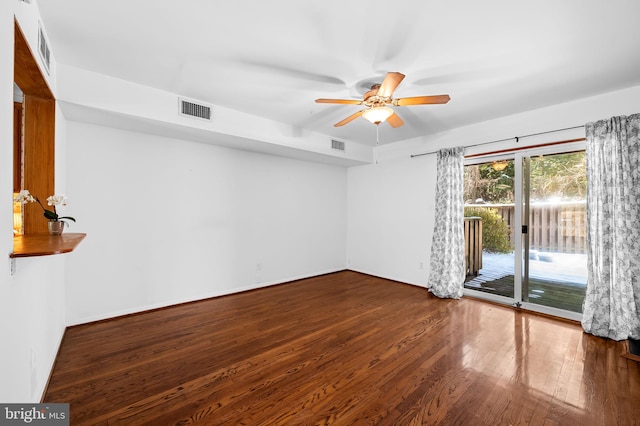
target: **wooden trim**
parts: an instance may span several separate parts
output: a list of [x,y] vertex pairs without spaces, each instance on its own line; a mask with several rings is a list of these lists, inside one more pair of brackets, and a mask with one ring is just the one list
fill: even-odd
[[[22,172],[21,189],[27,189],[33,195],[43,200],[55,192],[55,99],[17,22],[15,22],[14,81],[24,93],[24,104],[22,112],[24,119],[23,137]],[[44,217],[42,209],[37,203],[24,204],[24,234],[48,233],[47,221]]]
[[[25,94],[24,158],[23,169],[23,189],[28,189],[32,195],[37,196],[43,202],[48,197],[55,194],[55,131],[54,127],[55,121],[55,101],[31,96]],[[37,202],[24,205],[24,234],[48,233],[47,220],[44,216],[43,210]]]
[[54,95],[41,71],[25,37],[16,20],[14,26],[14,80],[24,93],[47,99],[54,99]]
[[467,155],[463,158],[472,158],[492,155],[494,154],[507,153],[537,148],[570,143],[584,141],[587,139],[585,138],[575,138],[577,139],[572,139],[541,144],[519,147],[515,148],[511,148],[476,154]]
[[40,234],[23,235],[14,237],[14,251],[10,255],[11,258],[43,256],[61,254],[72,252],[87,235],[83,233],[68,233],[60,235]]
[[18,192],[21,190],[22,172],[22,141],[23,119],[23,107],[22,103],[14,102],[13,113],[13,192]]

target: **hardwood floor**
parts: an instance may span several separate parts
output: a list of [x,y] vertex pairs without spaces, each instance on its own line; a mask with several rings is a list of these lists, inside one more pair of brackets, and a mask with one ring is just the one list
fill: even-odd
[[44,401],[71,403],[71,425],[115,424],[138,425],[202,424],[207,425],[341,425],[364,424],[397,425],[441,424],[446,425],[633,425],[640,421],[640,363],[622,357],[623,344],[584,334],[578,324],[560,321],[472,299],[442,300],[433,297],[425,289],[347,271],[262,289],[71,328],[65,334]]

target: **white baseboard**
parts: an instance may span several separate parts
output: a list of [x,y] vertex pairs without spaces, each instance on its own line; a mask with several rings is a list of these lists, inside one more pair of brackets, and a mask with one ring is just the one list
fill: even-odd
[[48,373],[46,381],[38,384],[38,388],[32,391],[32,396],[36,397],[33,402],[38,403],[42,402],[45,396],[51,377],[63,339],[66,328],[62,327],[59,333],[56,346],[53,355],[49,361],[48,370],[47,368]]
[[404,279],[388,275],[382,274],[375,272],[367,271],[366,269],[349,267],[349,270],[376,277],[398,282],[405,284],[423,288],[427,288],[426,285],[419,283],[409,282]]
[[175,299],[142,306],[130,309],[124,309],[94,316],[85,317],[69,321],[68,326],[78,325],[115,318],[121,316],[129,315],[180,304],[198,301],[257,289],[282,284],[289,282],[337,272],[345,270],[345,268],[334,269],[326,270],[304,275],[294,276],[272,281],[262,282],[250,285],[225,290],[202,294],[191,298]]

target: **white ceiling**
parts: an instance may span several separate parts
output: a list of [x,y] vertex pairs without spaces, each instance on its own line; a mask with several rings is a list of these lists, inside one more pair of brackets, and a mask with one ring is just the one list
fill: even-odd
[[292,0],[107,0],[43,0],[38,4],[56,61],[166,90],[180,95],[279,121],[342,139],[374,145],[376,137],[375,126],[360,118],[338,129],[332,125],[362,108],[356,105],[314,104],[316,98],[361,98],[363,82],[379,82],[387,71],[399,71],[406,75],[393,97],[445,94],[452,96],[449,104],[394,107],[406,125],[393,129],[386,123],[380,124],[380,143],[394,142],[511,114],[640,84],[640,0],[542,0],[525,2],[509,0],[413,1],[331,0],[314,1]]

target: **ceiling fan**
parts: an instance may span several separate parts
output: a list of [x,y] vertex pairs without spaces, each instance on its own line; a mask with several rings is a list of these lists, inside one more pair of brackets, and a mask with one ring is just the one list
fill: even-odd
[[392,99],[392,95],[397,87],[405,77],[402,73],[396,72],[388,72],[381,84],[374,84],[369,91],[365,93],[362,100],[352,99],[315,99],[316,103],[352,104],[357,105],[364,105],[366,108],[355,113],[335,124],[334,127],[339,127],[348,123],[361,116],[377,126],[386,120],[393,128],[398,127],[403,125],[404,123],[391,107],[386,105],[403,106],[429,104],[446,104],[450,99],[449,95],[420,96],[404,98]]

